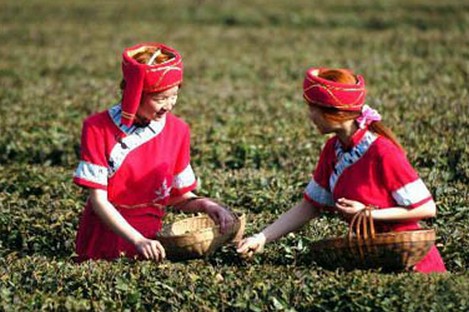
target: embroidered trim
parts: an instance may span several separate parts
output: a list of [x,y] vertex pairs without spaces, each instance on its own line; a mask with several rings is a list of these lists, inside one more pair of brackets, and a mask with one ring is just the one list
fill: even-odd
[[[341,107],[347,107],[345,108],[360,106],[356,104],[365,96],[365,88],[361,87],[350,87],[346,88],[334,86],[330,86],[319,83],[312,80],[308,77],[305,78],[312,84],[307,87],[303,92],[304,97],[307,101],[314,102],[306,93],[310,90],[314,88],[320,88],[324,89],[335,102]],[[331,90],[338,90],[344,92],[360,92],[359,96],[356,97],[355,100],[350,103],[345,103],[338,99]],[[320,104],[322,102],[316,102]],[[332,105],[327,105],[330,106]]]
[[159,92],[161,91],[170,89],[174,87],[174,86],[178,86],[180,85],[182,81],[177,81],[174,83],[170,84],[161,86],[153,87],[147,90],[148,89],[143,90],[146,92]]
[[338,160],[331,175],[329,179],[329,185],[332,193],[339,178],[344,171],[346,169],[355,163],[367,152],[372,143],[379,137],[368,130],[359,143],[348,152],[344,152],[339,141],[337,140],[335,145],[335,149],[336,155]]
[[151,202],[138,204],[132,205],[114,204],[113,204],[116,208],[131,209],[140,208],[153,207],[158,208],[162,210],[164,210],[165,206],[157,203],[158,202],[153,201]]
[[134,118],[135,116],[135,114],[129,113],[125,111],[122,111],[121,113],[122,117],[127,118]]
[[156,197],[154,201],[159,201],[164,199],[165,198],[170,196],[170,194],[172,186],[170,186],[168,187],[166,178],[165,178],[161,185],[155,192]]
[[[180,60],[173,64],[166,66],[152,67],[148,68],[147,71],[152,72],[160,71],[168,69],[175,69],[182,70],[180,69],[182,68],[178,67],[181,63],[182,61],[180,58]],[[157,65],[160,65],[165,64],[163,63],[159,64]],[[175,60],[173,59],[175,58],[171,59],[169,60]]]
[[158,81],[151,86],[147,88],[143,88],[145,92],[159,92],[159,91],[164,89],[166,90],[181,84],[182,80],[179,80],[171,84],[167,84],[161,85],[166,75],[167,74],[172,71],[181,71],[181,69],[177,67],[168,67],[164,68],[158,69],[151,71],[158,71],[165,70],[161,75],[161,76]]
[[[133,125],[131,126],[126,126],[121,123],[121,117],[123,114],[125,118],[126,117],[125,112],[122,112],[121,104],[120,103],[108,109],[108,112],[115,125],[122,131],[127,134],[129,134],[135,131],[137,127]],[[134,118],[131,116],[127,116],[127,118]]]
[[303,93],[303,97],[308,103],[313,104],[315,104],[320,106],[336,108],[345,109],[353,109],[360,108],[360,105],[362,104],[355,104],[359,101],[358,100],[352,104],[345,104],[341,103],[340,106],[335,106],[331,104],[315,100],[312,100],[308,95],[304,94]]
[[182,171],[182,172],[175,176],[173,181],[172,186],[177,189],[181,189],[185,187],[187,187],[193,184],[196,180],[196,178],[192,168],[190,164]]
[[120,140],[112,149],[108,162],[109,166],[109,172],[108,177],[112,177],[122,164],[129,153],[158,135],[164,128],[166,121],[166,114],[158,121],[151,121],[150,124],[144,127],[138,127],[134,126],[128,127],[117,122],[120,118],[120,104],[109,109],[109,113],[114,122],[122,131],[128,135]]
[[431,194],[421,179],[415,181],[407,184],[392,193],[393,198],[395,199],[398,205],[403,206],[409,206],[415,204],[424,200],[432,196]]
[[311,179],[305,190],[306,195],[318,203],[322,205],[329,206],[331,207],[334,206],[334,202],[331,193],[316,183],[314,179]]
[[308,77],[305,77],[305,79],[309,81],[312,84],[304,91],[307,91],[314,87],[322,87],[325,89],[331,90],[348,91],[365,91],[365,88],[363,87],[356,86],[344,87],[328,85],[326,85],[322,83],[317,82]]
[[80,161],[78,166],[74,174],[74,178],[75,177],[89,181],[95,183],[106,186],[108,185],[108,168],[98,165],[93,164],[89,162],[84,161]]

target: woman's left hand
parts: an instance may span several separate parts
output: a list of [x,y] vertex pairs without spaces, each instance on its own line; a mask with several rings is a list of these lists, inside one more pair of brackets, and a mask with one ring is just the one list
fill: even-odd
[[215,202],[209,199],[204,198],[204,199],[199,200],[202,209],[206,213],[220,226],[220,232],[223,234],[231,228],[234,223],[234,215],[227,209]]
[[346,217],[350,217],[354,215],[365,208],[366,206],[362,203],[357,201],[351,200],[344,198],[339,198],[335,204],[335,206],[339,211],[341,213]]

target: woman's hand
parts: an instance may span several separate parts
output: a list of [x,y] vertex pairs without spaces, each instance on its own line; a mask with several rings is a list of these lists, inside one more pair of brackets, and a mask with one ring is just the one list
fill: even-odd
[[135,243],[136,248],[139,253],[143,255],[145,259],[149,260],[153,260],[157,262],[160,262],[165,259],[166,256],[165,251],[163,247],[159,241],[155,240],[153,240],[143,237]]
[[251,256],[255,253],[262,253],[266,242],[266,238],[264,234],[263,233],[259,233],[247,238],[246,238],[239,242],[237,248],[237,252],[248,258],[253,257]]
[[197,199],[203,211],[209,215],[215,222],[217,224],[220,226],[220,231],[222,234],[229,230],[233,226],[235,219],[233,214],[227,209],[215,202],[209,199],[205,198]]
[[188,192],[183,195],[172,199],[172,203],[169,204],[174,206],[175,208],[183,211],[190,212],[204,212],[208,214],[216,224],[220,225],[220,232],[224,233],[230,229],[234,223],[235,219],[234,215],[230,211],[219,204],[208,198],[195,196],[192,192]]
[[362,203],[357,201],[351,200],[344,198],[339,198],[335,204],[335,206],[338,210],[345,218],[349,218],[365,208],[366,206]]

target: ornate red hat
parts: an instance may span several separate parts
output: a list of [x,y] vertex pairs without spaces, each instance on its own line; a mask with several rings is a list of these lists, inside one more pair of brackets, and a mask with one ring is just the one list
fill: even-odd
[[328,70],[327,68],[311,68],[307,69],[303,85],[303,96],[308,103],[320,106],[334,108],[347,111],[361,111],[363,105],[364,105],[366,92],[364,79],[361,75],[356,75],[357,84],[348,84],[336,82],[317,76],[322,72]]
[[[122,56],[122,70],[125,82],[125,87],[123,93],[121,123],[127,126],[131,125],[140,104],[142,92],[161,92],[181,84],[183,79],[183,65],[182,58],[178,51],[170,47],[160,43],[143,43],[125,49]],[[154,56],[160,53],[168,55],[169,59],[159,64],[149,65],[140,63],[133,57],[149,48],[157,48]]]

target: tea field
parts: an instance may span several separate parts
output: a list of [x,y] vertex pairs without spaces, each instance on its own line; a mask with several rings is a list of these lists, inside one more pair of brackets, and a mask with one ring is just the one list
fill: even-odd
[[[465,311],[469,309],[469,97],[469,2],[461,0],[371,0],[297,1],[265,0],[218,1],[214,0],[106,1],[0,0],[0,311],[50,310],[203,311]],[[248,262],[238,258],[232,246],[225,246],[208,259],[162,264],[127,261],[74,263],[74,239],[79,218],[87,193],[72,184],[72,174],[77,164],[82,120],[90,114],[107,108],[120,100],[120,56],[123,48],[142,41],[161,41],[180,50],[185,63],[185,81],[174,113],[185,119],[192,128],[192,164],[200,180],[199,194],[210,196],[248,215],[247,235],[257,232],[301,199],[325,139],[310,124],[301,92],[303,75],[308,66],[347,67],[367,77],[369,105],[378,109],[408,151],[408,157],[433,194],[438,206],[438,216],[424,222],[437,230],[437,244],[449,270],[448,274],[432,275],[370,271],[326,271],[307,259],[310,241],[345,234],[345,225],[332,215],[324,215],[297,232],[267,246],[265,253]],[[170,211],[168,220],[182,217]]]

